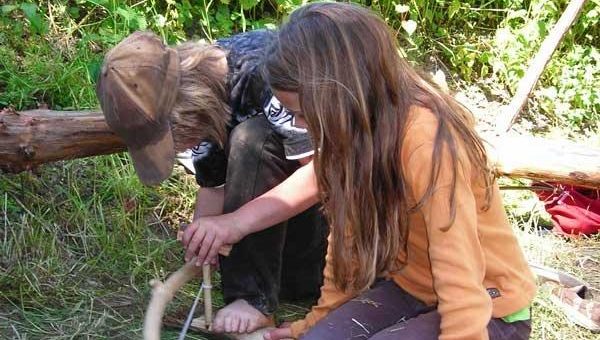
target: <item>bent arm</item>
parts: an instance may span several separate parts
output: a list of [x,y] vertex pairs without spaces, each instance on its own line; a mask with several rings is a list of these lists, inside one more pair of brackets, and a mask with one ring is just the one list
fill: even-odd
[[[224,245],[237,243],[245,236],[265,229],[288,219],[307,209],[319,201],[318,189],[315,177],[313,163],[311,162],[300,168],[284,181],[266,193],[245,204],[237,210],[227,214],[215,216],[208,216],[202,215],[186,228],[182,238],[183,245],[186,249],[186,262],[195,257],[199,264],[210,262],[214,263],[219,249]],[[202,209],[197,209],[203,214]]]
[[240,231],[244,236],[262,230],[286,220],[298,214],[319,202],[319,194],[314,170],[313,161],[308,163],[297,170],[289,177],[271,190],[247,203],[234,212],[227,214],[231,220],[232,224],[239,227]]

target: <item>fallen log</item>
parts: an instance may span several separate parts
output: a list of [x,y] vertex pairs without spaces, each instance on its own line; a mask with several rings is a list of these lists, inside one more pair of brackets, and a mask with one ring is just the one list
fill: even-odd
[[[126,145],[108,126],[101,111],[64,111],[42,110],[16,111],[9,109],[0,110],[0,171],[11,173],[17,173],[35,168],[40,165],[57,161],[121,152],[126,150]],[[203,128],[192,128],[184,122],[172,122],[173,130],[180,132],[173,138],[177,150],[182,151],[196,143],[199,136],[206,134]]]
[[[34,168],[42,164],[61,160],[113,153],[126,150],[124,144],[107,126],[101,111],[80,112],[37,110],[19,112],[5,110],[0,112],[0,170],[15,173]],[[488,149],[493,169],[498,175],[512,177],[561,182],[596,188],[600,187],[600,149],[567,141],[550,140],[538,137],[505,135],[499,136],[483,136],[489,142]],[[194,144],[194,141],[175,137],[175,141],[177,150],[182,150]],[[186,131],[187,136],[195,133]]]
[[101,111],[90,112],[68,111],[35,110],[18,112],[10,109],[0,110],[0,170],[15,173],[32,169],[42,164],[62,160],[114,153],[126,150],[125,144],[109,129]]
[[594,188],[600,188],[600,149],[591,147],[566,140],[553,140],[537,137],[505,134],[501,136],[483,136],[488,143],[487,150],[493,171],[499,176],[504,176],[516,178],[525,178],[546,181],[552,181]]

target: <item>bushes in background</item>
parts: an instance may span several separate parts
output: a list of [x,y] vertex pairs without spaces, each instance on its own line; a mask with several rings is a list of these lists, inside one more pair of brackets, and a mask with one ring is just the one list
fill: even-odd
[[[30,2],[10,1],[0,7],[0,107],[12,105],[20,109],[34,107],[42,103],[59,109],[96,107],[93,85],[101,63],[103,52],[134,30],[151,30],[161,35],[166,42],[173,43],[188,39],[213,39],[241,31],[259,28],[273,28],[292,10],[304,2],[299,0],[182,0],[158,0],[124,1],[111,0],[43,1]],[[357,1],[379,12],[397,34],[404,55],[411,60],[445,67],[452,75],[469,82],[481,81],[512,92],[541,43],[566,6],[566,0],[528,0],[457,0]],[[590,0],[576,23],[570,30],[543,75],[533,97],[536,111],[548,117],[557,125],[565,124],[575,129],[594,129],[598,125],[600,101],[597,89],[600,85],[600,57],[597,46],[600,35],[598,22],[600,0]]]

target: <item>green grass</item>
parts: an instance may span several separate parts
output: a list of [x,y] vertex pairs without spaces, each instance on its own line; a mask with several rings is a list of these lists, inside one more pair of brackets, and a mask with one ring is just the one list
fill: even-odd
[[[182,265],[182,249],[174,240],[176,227],[181,220],[190,220],[196,187],[192,176],[186,175],[179,168],[167,182],[156,188],[143,187],[137,179],[127,157],[123,155],[112,155],[58,163],[43,167],[36,173],[0,175],[0,338],[28,339],[55,338],[140,338],[145,308],[149,300],[149,280],[153,278],[163,279]],[[504,191],[503,195],[517,234],[528,259],[568,271],[588,281],[595,287],[600,287],[600,237],[577,240],[567,240],[543,231],[548,222],[539,202],[529,191]],[[540,286],[540,291],[533,304],[534,326],[532,339],[600,339],[600,335],[592,333],[569,323],[557,307],[548,300],[549,287]],[[195,297],[196,284],[188,284],[168,308],[168,315],[184,316]],[[299,319],[307,310],[306,306],[284,304],[278,313],[279,320]],[[176,338],[178,330],[164,330],[165,338]],[[215,295],[215,307],[223,305],[218,289]],[[190,339],[203,337],[191,334]]]
[[115,336],[121,334],[136,333],[139,328],[148,293],[148,281],[153,277],[163,278],[181,264],[181,249],[173,238],[175,221],[190,216],[194,190],[194,181],[183,176],[176,176],[156,190],[142,187],[123,155],[114,155],[61,163],[44,168],[38,174],[0,175],[0,206],[2,218],[0,256],[1,271],[0,280],[0,333],[28,334],[33,337],[48,335],[94,335]]
[[[123,155],[111,155],[59,163],[41,168],[37,173],[23,173],[16,175],[0,175],[0,284],[0,338],[140,338],[143,314],[149,300],[150,290],[148,283],[152,278],[164,279],[182,265],[182,247],[175,241],[176,229],[180,221],[190,221],[197,187],[192,176],[187,175],[179,168],[167,182],[154,189],[142,186],[136,177],[127,157]],[[167,310],[170,315],[183,316],[190,306],[197,288],[196,283],[187,284]],[[279,316],[283,318],[298,318],[307,312],[306,306],[283,304]],[[217,307],[224,305],[218,290],[213,300]],[[170,338],[175,338],[177,331],[168,330],[164,333]],[[218,288],[219,278],[217,273],[214,280]]]

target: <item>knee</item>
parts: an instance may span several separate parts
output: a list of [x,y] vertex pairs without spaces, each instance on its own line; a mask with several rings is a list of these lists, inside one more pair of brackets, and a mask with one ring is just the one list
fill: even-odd
[[231,132],[229,140],[229,146],[230,150],[235,150],[251,148],[257,148],[261,147],[272,132],[263,116],[258,116],[249,119],[237,125]]

